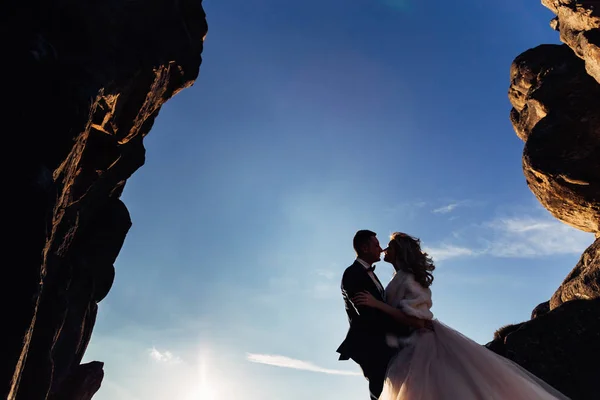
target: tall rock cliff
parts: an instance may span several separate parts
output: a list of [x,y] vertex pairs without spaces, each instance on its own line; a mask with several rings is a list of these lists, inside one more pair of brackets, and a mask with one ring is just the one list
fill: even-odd
[[600,349],[600,1],[542,0],[543,4],[556,14],[550,25],[559,32],[564,45],[542,45],[524,52],[513,61],[510,73],[511,80],[509,98],[513,106],[510,117],[517,135],[525,142],[523,157],[523,170],[529,187],[543,206],[561,221],[581,230],[596,233],[596,241],[584,252],[576,266],[567,276],[551,298],[534,309],[531,320],[499,329],[487,347],[512,359],[542,378],[573,399],[597,399]]
[[9,0],[3,3],[0,18],[4,104],[0,112],[3,129],[4,212],[3,224],[6,234],[1,294],[3,338],[0,342],[0,381],[2,397],[11,400],[89,400],[99,388],[103,375],[102,362],[80,363],[92,334],[99,303],[108,293],[115,278],[114,264],[131,224],[127,208],[120,198],[126,181],[146,161],[143,141],[164,103],[181,89],[191,86],[198,75],[207,26],[201,0],[158,0],[151,2],[112,0],[101,1],[81,0]]

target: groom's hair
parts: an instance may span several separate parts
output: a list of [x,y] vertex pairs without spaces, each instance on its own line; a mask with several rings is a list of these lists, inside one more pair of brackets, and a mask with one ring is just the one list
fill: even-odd
[[360,230],[356,232],[356,233],[353,239],[353,246],[355,251],[358,256],[362,256],[362,247],[369,244],[370,238],[376,236],[375,232],[368,230]]

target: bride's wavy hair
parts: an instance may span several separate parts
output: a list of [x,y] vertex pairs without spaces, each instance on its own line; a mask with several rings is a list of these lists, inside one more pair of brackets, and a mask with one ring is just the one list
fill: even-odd
[[396,267],[404,270],[413,274],[416,281],[426,289],[432,284],[434,278],[432,272],[435,268],[432,258],[425,252],[421,248],[421,243],[419,239],[400,232],[395,232],[390,237],[390,245],[394,246],[396,253],[396,259],[394,260]]

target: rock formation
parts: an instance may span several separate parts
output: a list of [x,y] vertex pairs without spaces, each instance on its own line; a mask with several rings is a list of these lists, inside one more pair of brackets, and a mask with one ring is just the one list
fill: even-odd
[[597,239],[583,254],[575,267],[567,276],[561,285],[552,296],[549,303],[550,309],[555,309],[565,303],[575,300],[590,300],[600,297],[600,239]]
[[114,262],[120,250],[131,223],[127,209],[120,197],[127,179],[146,161],[143,141],[164,103],[181,89],[191,86],[198,75],[207,24],[200,0],[157,0],[152,2],[68,0],[7,0],[0,17],[0,39],[4,55],[2,68],[5,105],[1,112],[6,165],[4,169],[5,207],[3,225],[8,234],[4,254],[12,261],[5,263],[2,282],[3,339],[1,343],[0,380],[2,397],[11,400],[89,400],[100,386],[103,375],[102,362],[80,364],[93,330],[98,304],[108,293],[115,278]]
[[590,76],[594,77],[600,83],[600,34],[598,30],[600,29],[600,5],[598,0],[541,0],[544,5],[557,15],[551,22],[551,26],[560,33],[560,39],[572,49],[577,56],[584,60],[586,69]]
[[540,202],[556,217],[564,222],[587,232],[600,232],[600,112],[600,86],[585,70],[584,63],[565,45],[542,45],[525,52],[515,59],[511,68],[511,82],[509,97],[512,104],[511,120],[517,134],[525,143],[523,158],[523,168],[528,185]]
[[499,329],[486,347],[517,362],[554,386],[573,399],[594,399],[598,397],[597,380],[600,375],[600,304],[600,1],[542,0],[545,5],[557,15],[550,25],[560,33],[564,45],[542,45],[526,51],[514,60],[511,67],[509,97],[513,106],[510,117],[518,137],[524,141],[523,168],[528,186],[542,204],[558,219],[578,229],[596,234],[596,240],[583,254],[575,267],[550,299],[533,309],[531,320]]

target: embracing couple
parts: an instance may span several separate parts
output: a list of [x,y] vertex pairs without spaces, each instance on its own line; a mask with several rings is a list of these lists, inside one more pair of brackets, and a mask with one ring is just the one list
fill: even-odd
[[[419,239],[400,232],[392,234],[387,248],[383,251],[374,232],[362,229],[355,234],[353,244],[357,257],[354,263],[346,269],[343,275],[341,287],[350,326],[347,336],[337,350],[340,360],[353,359],[360,367],[369,383],[370,400],[540,400],[569,399],[567,397],[517,364],[487,349],[433,318],[431,311],[432,301],[430,288],[435,267],[432,260],[421,248]],[[375,274],[374,263],[379,262],[381,253],[385,254],[384,260],[393,266],[395,274],[385,288]]]

